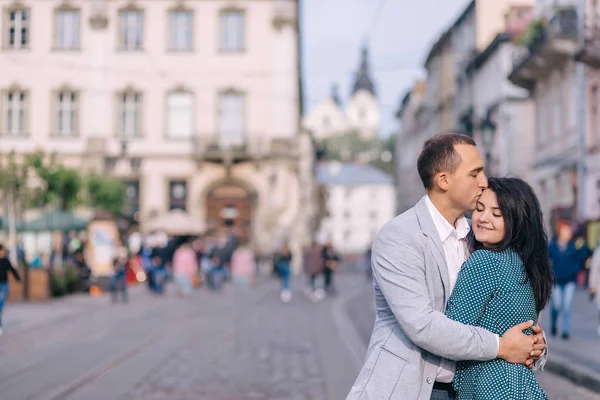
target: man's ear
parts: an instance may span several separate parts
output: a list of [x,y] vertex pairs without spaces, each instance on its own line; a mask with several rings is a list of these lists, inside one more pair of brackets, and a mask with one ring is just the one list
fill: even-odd
[[434,186],[439,188],[441,191],[445,192],[448,190],[449,186],[449,175],[445,172],[441,172],[437,174],[436,174],[434,178]]

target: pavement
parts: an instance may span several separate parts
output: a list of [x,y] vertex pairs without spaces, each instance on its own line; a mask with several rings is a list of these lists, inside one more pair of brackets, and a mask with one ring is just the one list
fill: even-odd
[[[278,282],[267,278],[255,288],[245,291],[228,286],[221,292],[214,293],[202,288],[195,291],[190,298],[179,298],[170,286],[164,296],[150,295],[143,286],[132,288],[129,304],[112,304],[107,296],[92,298],[79,295],[46,303],[8,304],[5,311],[5,334],[0,337],[0,398],[12,400],[104,399],[117,400],[142,400],[164,399],[183,400],[306,399],[344,399],[357,373],[356,363],[343,340],[334,313],[337,298],[314,303],[303,294],[305,279],[296,283],[292,302],[285,304],[279,300]],[[340,292],[352,295],[360,281],[343,278],[338,281]]]
[[[219,294],[200,288],[188,298],[179,298],[170,286],[164,296],[151,295],[143,286],[131,288],[129,304],[112,304],[107,296],[93,297],[77,295],[44,303],[7,304],[5,311],[5,334],[0,337],[0,398],[12,400],[93,400],[97,399],[124,400],[243,400],[247,399],[298,400],[333,400],[344,399],[361,367],[374,319],[374,309],[371,283],[360,273],[344,273],[336,277],[339,294],[317,303],[310,301],[302,292],[305,286],[304,278],[294,280],[294,295],[290,304],[279,301],[277,281],[266,278],[249,291],[227,286]],[[551,399],[599,400],[600,396],[575,384],[572,380],[544,371],[537,376]],[[567,350],[576,347],[580,333],[574,330],[571,343],[552,342],[551,347],[576,364],[580,353]],[[593,338],[589,336],[588,346],[593,346]]]

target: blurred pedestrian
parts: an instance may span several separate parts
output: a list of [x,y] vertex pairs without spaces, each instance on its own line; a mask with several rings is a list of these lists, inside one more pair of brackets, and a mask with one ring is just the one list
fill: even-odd
[[237,286],[243,288],[247,288],[254,285],[256,280],[256,263],[255,256],[246,239],[241,239],[237,248],[233,253],[231,260],[231,270],[233,283]]
[[552,294],[551,319],[551,335],[556,337],[558,330],[558,317],[562,314],[561,335],[563,339],[567,340],[570,336],[570,321],[572,302],[577,286],[577,276],[584,266],[584,262],[588,255],[588,251],[583,243],[573,240],[573,231],[570,225],[565,222],[560,222],[557,230],[557,234],[553,240],[549,243],[549,256],[556,279]]
[[317,278],[323,273],[324,267],[324,259],[322,250],[314,240],[305,251],[304,256],[304,269],[309,281],[309,292],[308,294],[311,299],[316,301],[324,298],[325,294],[322,288],[317,288]]
[[334,250],[332,242],[330,240],[323,249],[324,268],[323,272],[324,276],[324,287],[325,291],[329,294],[334,294],[333,276],[339,265],[340,258],[336,251]]
[[281,286],[280,297],[283,302],[288,302],[292,299],[291,286],[291,267],[292,255],[287,241],[283,246],[281,250],[275,255],[275,262],[281,278]]
[[110,281],[110,289],[112,302],[115,303],[118,301],[118,294],[121,293],[121,303],[128,303],[128,295],[126,277],[127,264],[129,259],[129,254],[127,249],[120,239],[117,243],[115,257],[113,261],[114,273]]
[[6,302],[9,292],[9,288],[8,275],[9,271],[17,281],[21,280],[20,276],[18,272],[13,266],[7,256],[7,251],[5,247],[0,243],[0,336],[3,332],[2,315],[4,304]]
[[594,251],[590,265],[589,285],[590,295],[590,301],[595,302],[598,308],[598,318],[599,316],[597,332],[600,337],[600,239]]
[[189,241],[185,241],[175,252],[173,258],[173,269],[175,282],[178,290],[178,293],[183,296],[188,296],[191,294],[193,287],[193,281],[198,273],[198,264],[196,254]]

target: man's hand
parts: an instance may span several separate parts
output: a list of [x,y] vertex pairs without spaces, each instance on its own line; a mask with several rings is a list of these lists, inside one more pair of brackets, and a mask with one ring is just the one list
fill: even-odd
[[532,352],[540,350],[535,348],[536,342],[536,335],[525,335],[522,331],[533,327],[533,321],[528,321],[513,327],[505,332],[505,334],[500,338],[500,342],[498,354],[498,358],[500,358],[511,363],[527,365],[528,361],[533,365],[532,356]]
[[529,368],[533,368],[535,363],[542,355],[546,351],[547,345],[545,340],[544,333],[543,329],[538,325],[532,326],[533,336],[535,339],[534,349],[531,351],[530,356],[525,365],[529,367]]

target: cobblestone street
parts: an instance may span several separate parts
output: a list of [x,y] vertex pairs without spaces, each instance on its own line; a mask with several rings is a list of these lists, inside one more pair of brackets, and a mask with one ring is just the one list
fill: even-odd
[[[373,322],[373,309],[370,283],[361,274],[345,274],[338,277],[339,296],[317,303],[310,302],[301,292],[305,280],[296,281],[293,301],[287,305],[279,302],[277,282],[266,280],[253,290],[241,292],[228,287],[221,293],[211,293],[202,288],[187,299],[178,298],[170,291],[163,297],[150,296],[144,287],[133,288],[129,305],[111,305],[107,297],[93,298],[77,296],[48,303],[8,304],[5,317],[7,331],[0,339],[0,391],[2,399],[19,400],[102,399],[141,400],[165,399],[182,400],[195,399],[220,400],[269,399],[335,400],[344,399],[360,367]],[[598,400],[600,396],[576,386],[571,382],[544,371],[537,376],[552,399]]]
[[[210,293],[204,288],[195,292],[191,298],[181,299],[170,293],[163,297],[151,297],[141,286],[132,290],[130,303],[126,305],[112,305],[107,298],[78,297],[56,301],[51,304],[8,304],[6,314],[6,333],[0,339],[0,391],[2,399],[121,399],[125,400],[178,399],[236,400],[251,399],[339,399],[345,397],[356,373],[346,347],[341,341],[332,312],[334,300],[313,304],[300,291],[300,283],[291,304],[282,304],[278,297],[277,282],[265,281],[252,291],[240,292],[228,287],[221,293]],[[344,278],[340,282],[341,292],[354,293],[354,286],[363,283]]]

